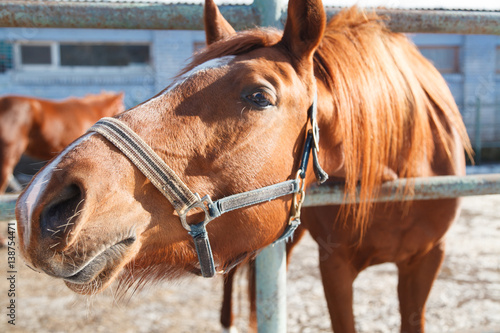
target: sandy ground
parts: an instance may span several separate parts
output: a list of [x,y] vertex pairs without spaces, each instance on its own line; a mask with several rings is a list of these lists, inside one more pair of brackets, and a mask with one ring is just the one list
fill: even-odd
[[[122,300],[116,300],[111,290],[91,298],[78,296],[69,291],[62,282],[34,272],[23,265],[21,259],[17,256],[15,288],[16,314],[15,327],[8,323],[9,287],[6,249],[0,249],[0,332],[212,332],[220,332],[219,317],[222,282],[221,278],[211,279],[194,278],[176,283],[164,283],[150,287],[146,290]],[[430,296],[427,311],[427,332],[500,332],[500,195],[465,198],[461,217],[448,234],[448,251],[443,267]],[[288,275],[288,332],[331,332],[328,313],[317,266],[318,258],[314,241],[308,236],[296,247]],[[397,332],[399,328],[399,316],[396,289],[396,271],[393,265],[385,264],[368,269],[359,276],[355,283],[355,306],[356,324],[359,332]],[[238,316],[237,325],[241,333],[245,332],[247,308],[245,274],[241,273],[237,279],[235,312]],[[0,226],[2,233],[6,232],[7,223],[1,221]]]

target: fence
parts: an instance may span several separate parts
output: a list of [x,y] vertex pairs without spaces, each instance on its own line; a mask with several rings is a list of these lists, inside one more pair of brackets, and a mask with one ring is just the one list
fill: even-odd
[[[372,201],[377,202],[419,200],[442,199],[468,196],[500,194],[500,174],[487,174],[485,175],[472,175],[460,177],[456,176],[440,176],[428,178],[413,178],[410,180],[414,186],[414,191],[409,195],[400,189],[405,188],[409,180],[405,179],[400,179],[393,181],[384,183],[381,187],[378,196]],[[303,206],[308,207],[330,205],[337,205],[345,203],[344,193],[342,184],[333,184],[329,185],[313,186],[308,190]],[[5,220],[14,219],[14,208],[17,198],[17,194],[0,195],[0,221]],[[351,203],[359,203],[359,196]]]
[[[43,2],[31,0],[4,0],[0,5],[0,27],[57,28],[99,28],[122,29],[173,29],[202,30],[202,5],[143,3],[85,2]],[[390,17],[389,25],[394,31],[405,32],[422,32],[476,34],[493,34],[500,35],[500,12],[450,11],[393,10],[377,10],[378,13]],[[259,332],[286,332],[286,311],[285,292],[286,286],[284,245],[265,249],[257,260],[258,277],[257,286],[258,307],[263,310],[259,311],[258,322]],[[436,177],[424,179],[415,179],[416,184],[415,195],[422,193],[421,199],[431,198],[500,193],[500,174],[487,176],[449,177]],[[285,17],[285,2],[281,0],[255,0],[250,6],[240,5],[220,5],[220,11],[237,30],[257,25],[282,27]],[[320,187],[308,191],[305,205],[310,206],[340,203],[344,196],[340,188]],[[398,190],[406,180],[399,180],[392,183],[384,184],[384,201],[401,200],[405,199]],[[13,203],[15,199],[11,196],[0,198],[0,214],[12,218]],[[328,18],[338,12],[339,8],[326,8]]]
[[[0,6],[0,27],[61,28],[99,28],[122,29],[160,29],[203,30],[202,6],[198,4],[161,4],[157,3],[88,1],[68,2],[28,0],[3,0]],[[475,34],[500,34],[500,12],[493,12],[459,11],[453,10],[445,11],[381,9],[377,13],[391,17],[389,25],[394,31],[405,32],[421,32]],[[258,26],[281,26],[286,18],[286,0],[255,0],[251,5],[223,5],[219,6],[220,11],[236,30]],[[338,12],[340,8],[332,7],[326,7],[328,19]]]

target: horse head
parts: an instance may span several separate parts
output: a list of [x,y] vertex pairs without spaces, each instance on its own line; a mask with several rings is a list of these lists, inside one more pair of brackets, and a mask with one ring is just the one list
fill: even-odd
[[[296,179],[308,125],[308,110],[313,103],[316,87],[313,70],[313,55],[323,36],[326,18],[321,1],[290,1],[284,33],[262,29],[236,33],[222,16],[213,2],[208,0],[205,7],[206,34],[208,47],[194,58],[169,87],[151,99],[115,117],[117,121],[140,137],[190,191],[216,199]],[[68,287],[79,293],[87,294],[101,291],[119,276],[124,285],[200,272],[197,248],[179,218],[183,211],[176,208],[124,153],[98,131],[91,131],[74,142],[48,164],[33,180],[19,198],[16,209],[21,253],[32,268],[64,280]],[[293,195],[286,195],[273,200],[230,211],[211,222],[206,228],[211,241],[214,265],[217,271],[222,271],[273,242],[282,234],[288,224]],[[189,228],[200,221],[200,209],[193,209],[184,219]]]
[[124,92],[117,92],[119,93],[102,91],[101,93],[97,94],[89,94],[83,97],[81,100],[84,104],[92,105],[96,110],[98,114],[95,116],[105,117],[117,115],[125,110],[124,99]]

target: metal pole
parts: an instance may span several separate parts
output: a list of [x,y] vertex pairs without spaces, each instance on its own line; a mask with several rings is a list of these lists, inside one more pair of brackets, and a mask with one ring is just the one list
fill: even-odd
[[[0,4],[0,27],[56,28],[85,28],[108,29],[122,29],[203,30],[203,6],[199,4],[172,4],[133,2],[110,2],[88,1],[70,2],[27,0],[3,0]],[[240,30],[261,25],[260,15],[251,6],[243,5],[220,5],[219,9],[223,15],[236,30]]]
[[259,333],[285,333],[287,329],[286,322],[287,317],[286,294],[286,246],[284,241],[271,246],[266,247],[258,256],[256,260],[256,302],[258,330]]
[[[395,9],[371,9],[380,15],[388,18],[387,24],[392,31],[412,33],[443,33],[466,34],[487,34],[500,35],[500,11],[476,11],[438,10],[417,10]],[[341,10],[338,8],[327,7],[326,9],[328,18],[333,16]]]
[[284,27],[286,16],[287,4],[288,0],[271,0],[273,1],[265,0],[253,0],[252,7],[256,10],[259,15],[261,19],[261,26],[272,26],[281,29]]
[[[3,0],[0,4],[0,27],[59,28],[94,28],[125,29],[160,29],[203,30],[202,9],[201,4],[173,4],[126,2],[94,2],[90,1],[68,2],[28,0]],[[388,25],[392,30],[402,32],[421,32],[471,34],[491,34],[500,35],[500,11],[474,11],[428,10],[373,9],[379,14],[389,18]],[[256,0],[250,6],[242,5],[223,5],[219,6],[220,11],[236,30],[258,26],[271,26],[282,27],[273,22],[279,21],[284,22],[286,15],[285,10],[281,11],[281,4],[284,0],[271,1],[263,0]],[[340,7],[325,7],[329,19],[339,11]],[[276,19],[280,14],[282,19]]]
[[[480,175],[458,176],[442,176],[400,179],[393,181],[384,183],[379,189],[377,197],[372,199],[372,202],[393,202],[413,200],[426,200],[445,199],[468,196],[500,194],[500,174],[482,174]],[[358,194],[354,200],[346,200],[345,196],[344,187],[342,183],[314,186],[307,188],[306,197],[302,207],[308,207],[328,205],[336,205],[348,203],[357,203],[361,202]],[[405,191],[405,188],[411,184],[414,189],[410,192]]]
[[[277,244],[269,246],[263,250],[256,258],[256,301],[258,333],[286,333],[287,329],[286,276],[286,249],[285,242],[281,242]],[[285,14],[287,6],[287,0],[255,0],[253,4],[254,7],[260,15],[262,20],[261,26],[272,26],[282,29],[285,23],[281,19]]]

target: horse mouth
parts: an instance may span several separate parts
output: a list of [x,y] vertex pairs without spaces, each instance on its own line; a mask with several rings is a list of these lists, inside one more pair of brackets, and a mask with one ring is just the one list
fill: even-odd
[[107,248],[93,258],[84,265],[74,274],[63,278],[68,287],[78,293],[88,293],[87,289],[92,289],[93,291],[104,288],[109,283],[119,270],[120,265],[132,244],[137,240],[134,236],[123,240]]

